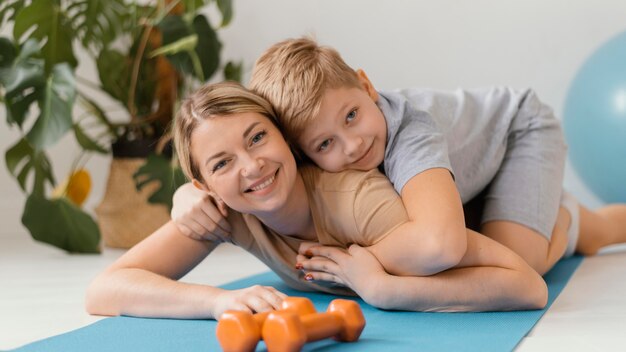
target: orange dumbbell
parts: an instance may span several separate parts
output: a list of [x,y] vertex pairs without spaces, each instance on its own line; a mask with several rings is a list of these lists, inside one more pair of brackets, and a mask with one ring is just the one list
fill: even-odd
[[305,343],[331,337],[343,342],[352,342],[358,339],[365,325],[365,319],[358,303],[350,300],[336,299],[331,302],[326,313],[317,313],[300,316],[288,310],[271,312],[262,327],[262,336],[269,352],[284,352],[299,351]]
[[[248,312],[229,310],[222,314],[217,325],[216,332],[217,337],[222,349],[226,352],[240,352],[253,351],[260,340],[262,336],[262,327],[270,312],[265,312],[254,314]],[[308,298],[300,297],[288,297],[281,303],[281,311],[289,311],[298,316],[305,316],[316,312],[313,304]]]

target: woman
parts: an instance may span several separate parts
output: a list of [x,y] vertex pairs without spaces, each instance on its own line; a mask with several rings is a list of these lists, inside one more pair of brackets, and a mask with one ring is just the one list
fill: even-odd
[[[210,194],[231,209],[227,219],[233,230],[228,238],[200,241],[182,235],[171,221],[130,250],[95,279],[88,289],[86,303],[90,314],[180,318],[218,318],[227,308],[258,312],[278,308],[285,295],[270,287],[257,286],[231,291],[209,286],[183,283],[176,281],[201,261],[221,242],[228,241],[242,247],[262,260],[290,286],[299,290],[358,295],[368,303],[381,308],[420,311],[467,311],[537,309],[546,306],[547,288],[540,276],[518,256],[498,243],[469,230],[467,253],[455,268],[429,277],[389,275],[376,257],[376,245],[407,219],[401,201],[386,178],[376,171],[366,172],[352,171],[330,174],[313,167],[298,168],[289,147],[275,124],[273,111],[268,102],[235,83],[221,83],[203,87],[184,102],[176,122],[176,144],[182,168],[197,189]],[[298,250],[305,252],[311,242],[346,248],[351,256],[341,274],[330,280],[343,285],[326,285],[305,275],[297,268]]]

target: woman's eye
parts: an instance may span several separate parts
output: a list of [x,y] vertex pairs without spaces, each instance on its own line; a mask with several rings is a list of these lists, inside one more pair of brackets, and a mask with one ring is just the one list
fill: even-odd
[[346,117],[346,121],[349,122],[353,121],[356,117],[357,109],[350,111]]
[[216,164],[214,166],[212,170],[212,172],[215,172],[221,169],[226,166],[227,161],[225,160],[221,160],[223,161],[220,161]]
[[325,140],[319,145],[318,150],[320,152],[326,150],[329,146],[332,140],[328,139],[326,140]]
[[266,131],[262,131],[256,134],[252,137],[251,142],[253,144],[255,144],[259,142],[264,138],[267,133]]

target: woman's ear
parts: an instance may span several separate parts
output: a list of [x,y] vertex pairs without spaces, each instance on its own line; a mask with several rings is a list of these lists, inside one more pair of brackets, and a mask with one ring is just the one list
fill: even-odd
[[378,93],[364,71],[361,69],[357,69],[356,72],[358,79],[361,84],[362,87],[367,93],[374,102],[377,103],[379,98],[379,94]]
[[205,184],[194,178],[194,179],[191,180],[193,186],[197,189],[204,192],[211,192],[211,191]]

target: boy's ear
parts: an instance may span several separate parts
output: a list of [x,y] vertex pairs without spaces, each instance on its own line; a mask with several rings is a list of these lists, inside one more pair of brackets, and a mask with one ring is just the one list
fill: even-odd
[[357,69],[356,72],[357,76],[362,87],[367,93],[374,102],[378,102],[379,96],[378,92],[375,89],[373,85],[369,79],[366,74],[362,69]]
[[192,181],[191,180],[193,186],[197,189],[201,191],[208,192],[210,192],[210,190],[206,185],[194,178]]

